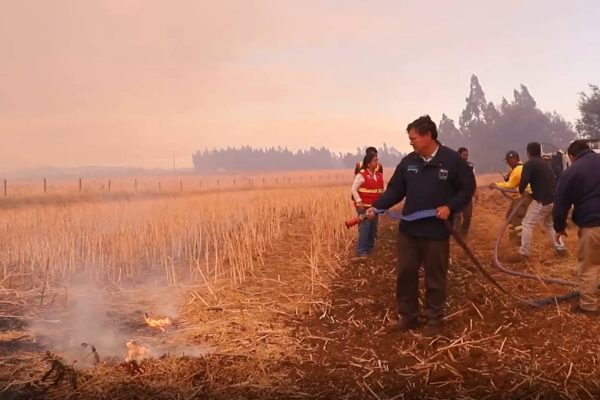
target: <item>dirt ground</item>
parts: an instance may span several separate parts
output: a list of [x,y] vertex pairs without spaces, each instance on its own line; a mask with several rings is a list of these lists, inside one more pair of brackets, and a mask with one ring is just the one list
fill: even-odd
[[[144,326],[140,314],[157,304],[150,299],[166,297],[156,290],[136,291],[134,287],[104,287],[110,320],[122,335],[162,349],[153,358],[134,366],[123,362],[123,357],[105,356],[93,368],[75,368],[65,359],[53,363],[52,357],[66,355],[45,345],[43,333],[37,336],[28,328],[32,320],[60,321],[75,294],[64,294],[59,287],[49,288],[44,302],[38,290],[26,293],[4,288],[0,301],[0,399],[55,398],[91,399],[316,398],[322,399],[497,398],[599,398],[600,390],[598,319],[572,314],[569,310],[571,303],[555,304],[540,310],[518,304],[486,282],[456,245],[452,244],[446,324],[442,336],[427,339],[417,330],[410,333],[386,334],[383,329],[395,319],[394,295],[397,222],[382,219],[376,253],[367,260],[342,259],[321,268],[323,286],[311,287],[305,253],[308,234],[300,223],[288,224],[281,242],[265,257],[265,266],[242,286],[193,284],[168,290],[177,291],[179,312],[175,326],[160,332]],[[515,278],[494,271],[491,266],[493,244],[508,202],[498,194],[484,190],[475,208],[474,223],[467,241],[478,258],[499,281],[512,292],[531,299],[566,292],[568,288]],[[535,237],[536,250],[528,263],[507,263],[512,269],[575,279],[575,231],[569,231],[569,257],[558,258],[539,232]],[[504,239],[500,251],[502,260],[517,250]]]

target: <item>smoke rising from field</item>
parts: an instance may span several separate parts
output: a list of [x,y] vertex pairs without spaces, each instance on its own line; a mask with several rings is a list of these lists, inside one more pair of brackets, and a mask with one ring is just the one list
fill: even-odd
[[58,306],[56,313],[52,310],[46,310],[45,315],[32,321],[28,324],[30,332],[44,349],[60,354],[69,362],[82,369],[94,366],[94,358],[90,348],[81,344],[94,346],[101,360],[113,359],[123,361],[127,353],[126,342],[132,340],[149,349],[152,357],[159,357],[164,354],[198,356],[205,354],[210,350],[200,346],[190,346],[168,342],[161,336],[161,332],[147,326],[144,321],[144,315],[147,311],[151,317],[168,317],[176,321],[180,316],[178,304],[181,300],[181,294],[176,290],[170,290],[150,284],[150,278],[137,285],[129,291],[108,290],[92,283],[86,283],[68,286],[67,304]]
[[90,353],[80,347],[83,342],[94,346],[101,357],[112,357],[123,358],[125,342],[128,337],[122,332],[111,318],[106,293],[90,284],[75,287],[68,288],[71,292],[66,309],[57,314],[47,313],[44,319],[31,322],[29,327],[32,334],[39,339],[40,344],[49,350],[64,353],[67,360],[71,362],[77,360],[78,364],[88,366],[92,360]]

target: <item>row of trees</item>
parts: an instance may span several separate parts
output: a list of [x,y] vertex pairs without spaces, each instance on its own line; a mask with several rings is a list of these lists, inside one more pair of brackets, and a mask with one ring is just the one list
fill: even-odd
[[[564,150],[572,140],[578,136],[584,138],[600,138],[600,90],[598,86],[590,85],[590,94],[581,92],[578,105],[581,115],[575,126],[556,112],[545,112],[539,109],[535,100],[525,85],[513,91],[513,97],[511,101],[503,97],[499,105],[488,101],[477,76],[473,75],[470,84],[470,88],[465,107],[460,115],[457,127],[453,119],[444,113],[438,126],[440,139],[444,144],[454,149],[463,146],[470,150],[471,158],[476,165],[479,172],[490,172],[504,167],[502,159],[507,150],[517,150],[525,159],[525,150],[527,143],[534,141],[542,143],[545,152],[554,152],[559,149]],[[248,146],[239,148],[213,149],[195,153],[193,159],[195,169],[201,172],[253,170],[280,170],[350,168],[363,157],[364,148],[357,148],[355,153],[335,153],[325,148],[311,148],[307,150],[292,151],[285,148],[254,149]],[[398,150],[385,144],[379,150],[380,162],[384,165],[392,166],[397,164],[403,155]]]
[[454,121],[444,114],[439,124],[439,132],[441,141],[450,147],[455,148],[462,146],[469,148],[472,160],[480,172],[496,170],[503,167],[503,156],[507,150],[517,150],[524,159],[526,144],[533,141],[542,143],[545,152],[554,152],[560,149],[565,149],[576,136],[573,125],[556,112],[545,112],[539,109],[535,100],[525,85],[521,85],[519,89],[514,90],[512,102],[504,98],[498,106],[487,100],[477,76],[473,75],[471,79],[469,95],[466,99],[466,105],[459,118],[459,127],[455,125]]
[[[193,156],[195,171],[202,172],[260,170],[266,171],[281,170],[352,168],[357,161],[362,161],[366,148],[357,148],[354,153],[335,153],[325,148],[316,148],[312,147],[307,150],[294,151],[280,147],[272,147],[267,149],[253,148],[249,146],[243,146],[239,148],[213,149],[196,152]],[[379,161],[384,165],[396,165],[403,155],[395,147],[388,147],[385,143],[378,150]]]

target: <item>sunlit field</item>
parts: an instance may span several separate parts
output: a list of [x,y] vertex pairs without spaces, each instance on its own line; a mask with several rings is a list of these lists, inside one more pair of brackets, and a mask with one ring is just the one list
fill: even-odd
[[[0,377],[3,398],[161,399],[200,398],[394,398],[400,390],[413,396],[480,398],[490,386],[513,396],[566,394],[589,398],[600,390],[595,377],[597,339],[585,317],[571,316],[565,303],[539,310],[525,309],[500,293],[472,269],[470,260],[457,248],[452,249],[447,329],[442,337],[431,340],[418,332],[388,336],[383,329],[394,320],[394,268],[396,261],[397,222],[382,216],[376,253],[366,260],[354,259],[356,229],[347,230],[343,222],[356,214],[349,196],[352,171],[315,171],[298,173],[238,176],[169,176],[137,178],[121,178],[111,179],[111,191],[84,179],[79,193],[78,180],[47,181],[46,194],[39,182],[15,182],[0,203]],[[488,260],[508,201],[485,187],[501,175],[492,174],[478,177],[480,199],[475,205],[474,223],[468,242],[475,254],[510,291],[532,297],[546,296],[564,290],[535,282],[514,279],[493,271]],[[575,258],[554,259],[540,234],[536,234],[537,249],[532,262],[511,268],[573,279]],[[512,253],[511,245],[502,239],[501,257]],[[576,237],[574,231],[567,240],[573,255]],[[388,177],[394,168],[385,168]]]

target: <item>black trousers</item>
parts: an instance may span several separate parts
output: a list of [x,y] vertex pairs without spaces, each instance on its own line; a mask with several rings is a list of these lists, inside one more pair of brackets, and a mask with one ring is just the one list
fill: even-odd
[[415,322],[419,316],[418,301],[419,270],[422,265],[424,269],[426,291],[424,312],[427,320],[438,320],[443,318],[447,291],[447,274],[449,259],[449,239],[433,239],[411,236],[400,233],[398,241],[398,260],[396,294],[398,313],[401,317]]

